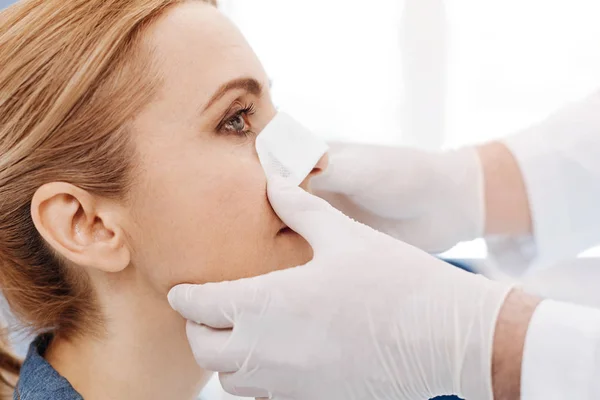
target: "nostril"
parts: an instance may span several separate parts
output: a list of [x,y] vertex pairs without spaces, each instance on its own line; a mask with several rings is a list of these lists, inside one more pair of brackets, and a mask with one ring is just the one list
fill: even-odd
[[328,154],[325,154],[317,163],[309,174],[306,178],[301,184],[300,187],[307,191],[312,192],[310,186],[310,182],[312,178],[321,174],[327,169],[329,162]]
[[313,169],[310,174],[310,176],[315,176],[320,174],[324,172],[327,168],[329,164],[329,158],[327,152],[326,154],[322,156]]

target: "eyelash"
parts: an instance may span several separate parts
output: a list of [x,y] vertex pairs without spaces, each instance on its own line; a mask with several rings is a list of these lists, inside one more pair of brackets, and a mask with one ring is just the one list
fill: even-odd
[[241,117],[243,118],[245,125],[249,125],[247,121],[247,117],[254,115],[256,112],[255,103],[251,103],[246,105],[241,109],[236,112],[231,116],[227,118],[219,125],[218,130],[227,133],[231,133],[242,136],[248,137],[254,135],[254,132],[250,129],[248,129],[241,131],[231,128],[227,128],[228,124],[229,125],[237,119]]

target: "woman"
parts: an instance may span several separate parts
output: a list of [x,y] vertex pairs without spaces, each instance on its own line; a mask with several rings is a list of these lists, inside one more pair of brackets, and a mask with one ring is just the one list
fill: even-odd
[[[206,0],[24,0],[0,13],[0,283],[13,312],[27,326],[40,333],[23,364],[14,399],[194,399],[210,375],[198,369],[187,343],[184,320],[168,306],[167,291],[181,282],[201,283],[242,278],[305,263],[313,256],[310,246],[277,218],[267,201],[265,176],[254,150],[254,138],[276,113],[269,96],[268,79],[259,61],[236,28]],[[5,352],[0,360],[7,382],[18,369],[18,362]],[[325,167],[321,161],[311,175]]]

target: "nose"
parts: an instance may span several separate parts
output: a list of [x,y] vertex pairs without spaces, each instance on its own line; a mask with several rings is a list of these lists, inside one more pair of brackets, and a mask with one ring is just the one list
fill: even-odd
[[310,181],[312,178],[321,174],[326,170],[329,164],[329,157],[327,153],[322,156],[309,174],[301,184],[300,186],[306,191],[310,191]]
[[311,178],[318,175],[322,174],[327,168],[329,164],[329,157],[328,153],[325,153],[319,160],[307,178]]

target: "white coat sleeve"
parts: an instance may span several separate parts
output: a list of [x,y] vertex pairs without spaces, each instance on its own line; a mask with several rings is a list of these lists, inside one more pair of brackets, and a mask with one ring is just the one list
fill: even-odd
[[600,399],[600,310],[545,299],[539,306],[532,317],[526,338],[523,357],[521,388],[521,400],[575,399],[582,400]]
[[600,243],[600,91],[590,96],[567,106],[552,115],[543,122],[507,138],[503,141],[515,156],[523,174],[530,205],[534,232],[533,237],[513,238],[488,238],[488,247],[492,259],[497,258],[498,264],[513,270],[505,271],[517,275],[521,273],[530,265],[542,266],[556,263],[570,258]]

